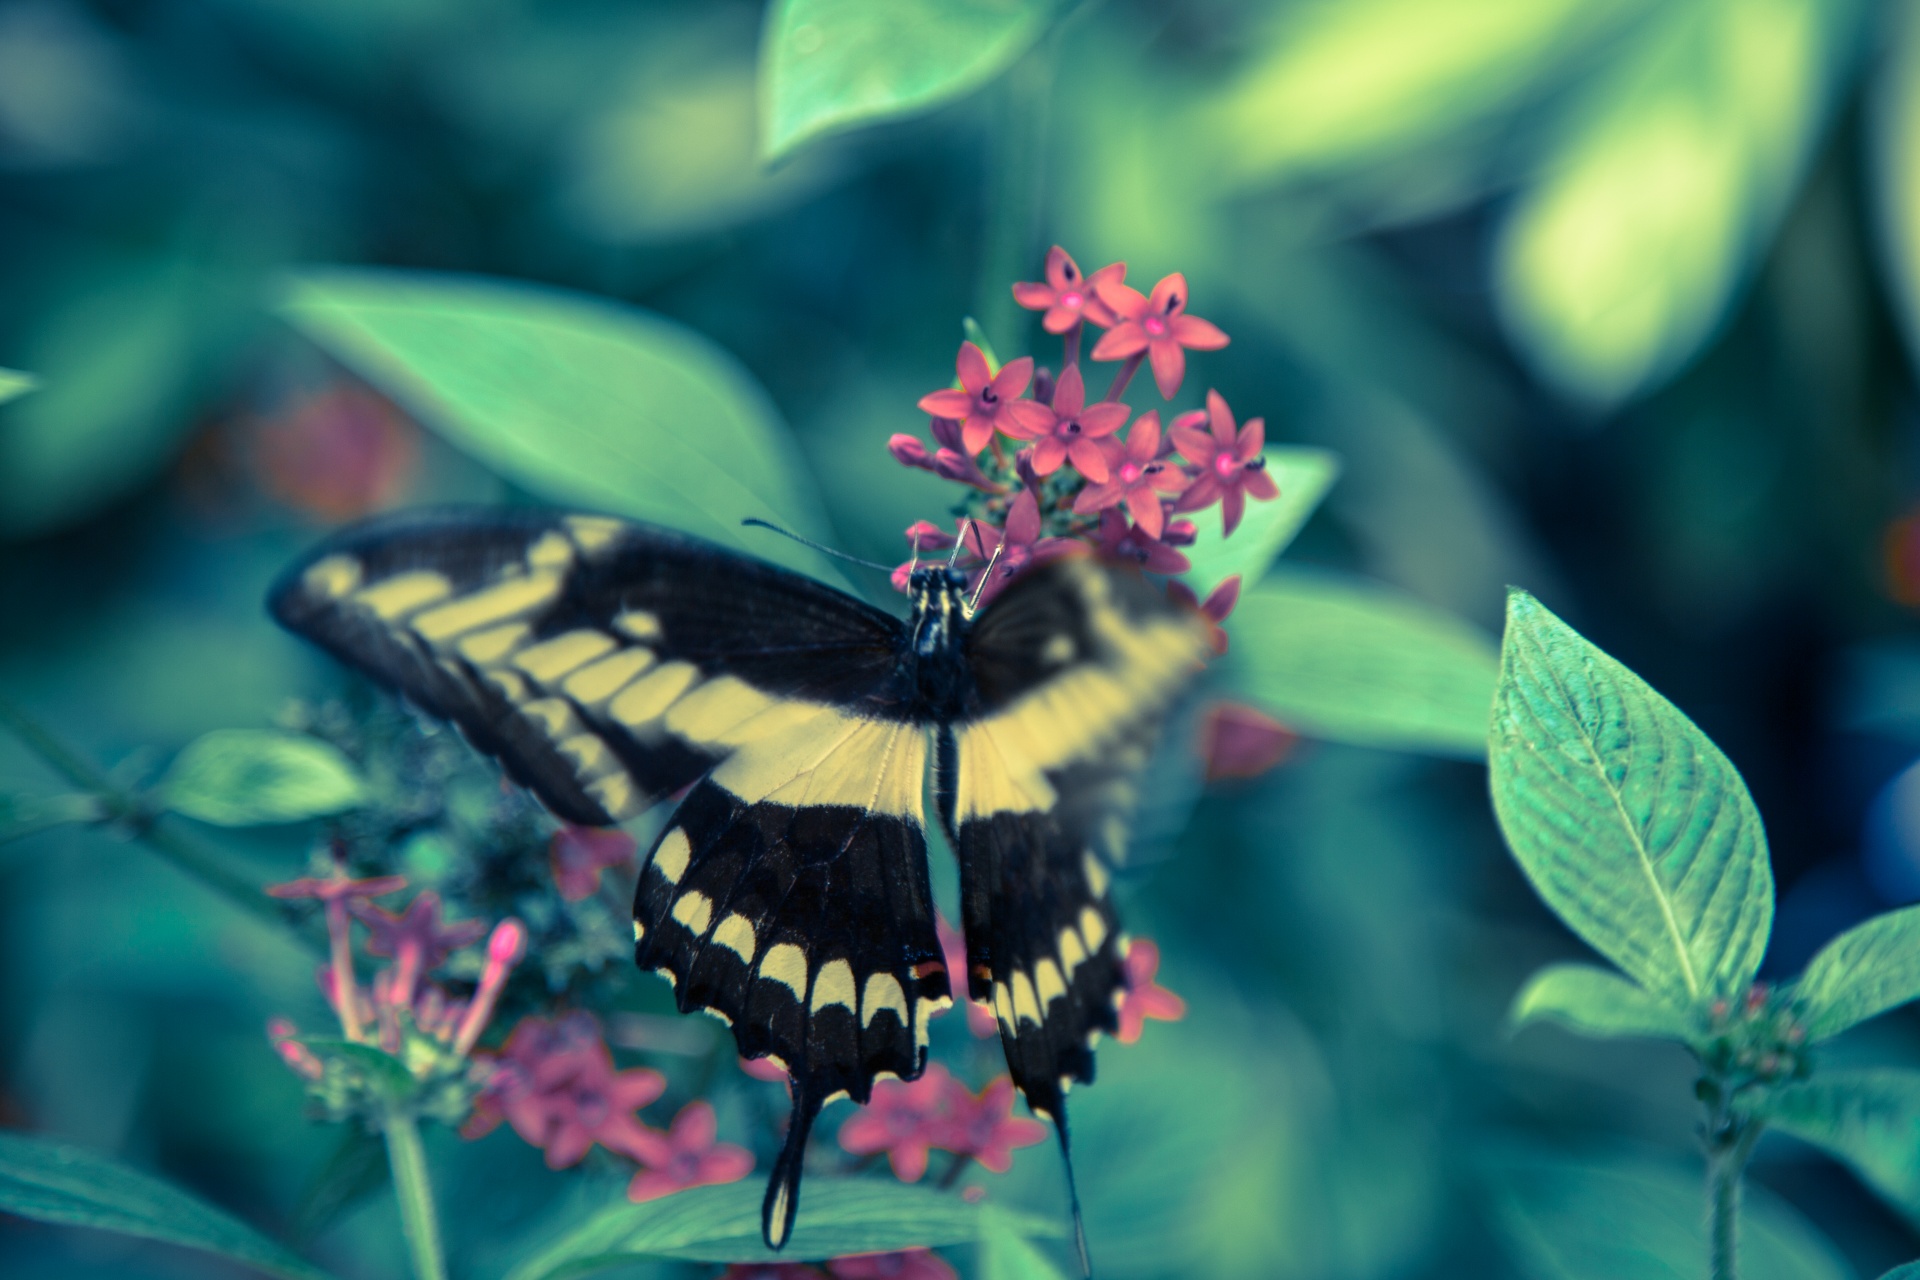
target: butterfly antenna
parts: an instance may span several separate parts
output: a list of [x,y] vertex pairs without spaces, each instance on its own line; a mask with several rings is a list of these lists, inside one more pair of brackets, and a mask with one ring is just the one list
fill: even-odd
[[1005,538],[996,547],[972,596],[967,603],[966,612],[969,617],[976,611],[980,598],[990,580],[993,570],[1005,547]]
[[1071,1155],[1068,1129],[1063,1106],[1055,1119],[1055,1127],[1066,1177],[1077,1258],[1083,1280],[1093,1280],[1084,1224]]
[[892,566],[884,565],[852,555],[804,537],[759,518],[747,518],[742,520],[742,525],[767,529],[824,554],[883,572],[892,572]]
[[919,556],[921,550],[919,537],[915,536],[912,541],[912,553],[909,566],[909,577],[910,581],[917,568]]
[[974,526],[974,521],[968,519],[962,522],[963,527],[947,562],[947,568],[951,569],[957,561],[958,556],[963,548],[967,537],[972,533]]

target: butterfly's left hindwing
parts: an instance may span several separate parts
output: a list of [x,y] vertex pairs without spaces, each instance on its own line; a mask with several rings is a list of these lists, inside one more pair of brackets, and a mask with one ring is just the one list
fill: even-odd
[[269,608],[279,621],[461,730],[564,819],[597,826],[623,820],[689,784],[803,705],[890,706],[901,638],[899,622],[822,584],[679,534],[608,518],[512,509],[410,514],[359,524],[324,544],[290,569],[270,593]]
[[1092,1080],[1094,1039],[1116,1027],[1125,945],[1110,897],[1112,870],[1121,862],[1139,776],[1174,700],[1190,685],[1210,647],[1208,630],[1195,610],[1174,602],[1127,569],[1076,556],[1042,566],[1011,584],[981,615],[968,640],[967,659],[978,690],[977,710],[944,734],[941,771],[943,807],[960,865],[969,994],[994,1010],[1013,1079],[1035,1110],[1061,1120],[1064,1093],[1072,1082]]

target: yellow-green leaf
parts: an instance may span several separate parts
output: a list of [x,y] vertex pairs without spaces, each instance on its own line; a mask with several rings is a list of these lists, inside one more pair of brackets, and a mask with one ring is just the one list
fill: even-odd
[[1688,1041],[1693,1037],[1693,1021],[1687,1010],[1660,999],[1616,973],[1584,964],[1558,964],[1535,973],[1515,999],[1509,1017],[1515,1029],[1537,1021],[1553,1021],[1580,1033],[1601,1038],[1632,1036]]

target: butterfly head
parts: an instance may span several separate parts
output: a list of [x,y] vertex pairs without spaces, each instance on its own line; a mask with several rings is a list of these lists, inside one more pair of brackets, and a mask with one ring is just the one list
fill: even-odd
[[956,567],[935,565],[917,568],[910,574],[908,591],[911,613],[911,632],[916,653],[924,657],[952,651],[957,645],[968,615],[968,573]]

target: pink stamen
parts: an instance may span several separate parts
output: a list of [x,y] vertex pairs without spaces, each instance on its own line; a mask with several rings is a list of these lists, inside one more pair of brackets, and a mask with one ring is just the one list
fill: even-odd
[[516,919],[509,917],[496,926],[488,942],[488,961],[473,999],[467,1010],[453,1045],[456,1055],[468,1055],[489,1020],[505,980],[524,952],[526,941],[525,927]]
[[1085,300],[1082,295],[1077,292],[1069,292],[1061,296],[1060,302],[1067,307],[1078,309],[1083,305]]
[[1214,461],[1214,468],[1219,476],[1223,479],[1230,477],[1235,469],[1235,461],[1229,454],[1221,453]]
[[1143,473],[1142,469],[1137,463],[1129,462],[1121,466],[1118,477],[1123,484],[1132,485],[1140,479]]
[[1166,331],[1165,321],[1158,317],[1148,317],[1143,322],[1142,327],[1147,334],[1152,337],[1163,336]]

